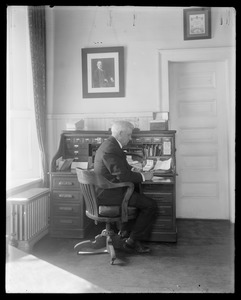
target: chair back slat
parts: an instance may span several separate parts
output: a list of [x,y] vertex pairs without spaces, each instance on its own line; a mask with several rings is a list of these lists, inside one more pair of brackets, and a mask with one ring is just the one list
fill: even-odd
[[88,197],[90,204],[91,202],[92,212],[95,216],[98,216],[98,205],[97,196],[95,190],[95,186],[93,185],[86,185],[87,195],[87,196]]
[[95,192],[93,192],[94,188],[94,186],[93,185],[85,184],[80,182],[80,188],[84,198],[86,209],[90,215],[98,216],[97,198]]
[[79,183],[80,183],[80,187],[82,194],[83,194],[86,208],[86,211],[90,214],[96,217],[98,217],[98,204],[96,192],[95,188],[99,186],[99,187],[103,188],[107,188],[109,184],[108,180],[102,176],[98,175],[96,175],[94,171],[87,170],[83,170],[77,167],[76,171]]

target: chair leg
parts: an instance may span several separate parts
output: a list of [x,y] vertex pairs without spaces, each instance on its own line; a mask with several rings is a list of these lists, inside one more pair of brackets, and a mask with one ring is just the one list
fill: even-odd
[[102,248],[97,248],[94,242],[90,240],[86,240],[76,244],[74,247],[74,248],[77,252],[77,254],[93,254],[108,253],[106,247]]
[[109,262],[113,265],[116,258],[116,255],[115,250],[113,244],[112,236],[116,235],[115,234],[114,232],[111,228],[110,223],[106,223],[106,227],[105,231],[106,237],[106,247],[107,251],[110,255],[111,257],[111,261]]
[[94,241],[88,240],[77,243],[74,247],[78,254],[92,254],[105,253],[109,253],[111,257],[110,263],[113,265],[116,258],[115,248],[120,248],[120,236],[117,235],[111,228],[109,223],[106,223],[106,227],[100,234],[96,236]]
[[106,243],[107,252],[110,254],[111,258],[110,264],[111,263],[113,266],[115,259],[116,261],[116,255],[112,240],[111,236],[107,236]]
[[76,244],[74,247],[78,254],[91,254],[104,253],[108,253],[106,247],[106,236],[100,234],[96,236],[94,240],[88,240],[82,241]]

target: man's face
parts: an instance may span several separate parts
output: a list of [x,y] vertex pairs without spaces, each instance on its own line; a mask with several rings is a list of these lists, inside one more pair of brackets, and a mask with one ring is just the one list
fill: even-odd
[[102,62],[100,61],[98,62],[97,63],[97,67],[101,69],[102,67]]
[[128,143],[132,138],[131,139],[132,135],[132,131],[129,127],[127,130],[123,131],[120,132],[120,136],[119,140],[123,147],[124,146],[128,144]]

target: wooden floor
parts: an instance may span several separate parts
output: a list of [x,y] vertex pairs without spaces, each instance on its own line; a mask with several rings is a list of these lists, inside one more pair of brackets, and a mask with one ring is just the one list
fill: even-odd
[[[36,244],[31,254],[38,260],[38,267],[35,275],[33,271],[32,276],[45,277],[44,271],[47,267],[46,263],[55,268],[50,274],[49,285],[40,286],[37,278],[31,282],[31,288],[36,283],[35,292],[38,288],[41,292],[50,292],[54,281],[64,282],[63,276],[70,276],[64,281],[72,283],[59,286],[59,292],[70,293],[150,293],[234,293],[234,261],[235,257],[234,230],[234,225],[228,221],[210,220],[189,220],[177,219],[178,239],[177,243],[160,243],[150,242],[149,246],[153,249],[151,254],[139,255],[128,254],[121,252],[117,252],[118,258],[114,265],[109,265],[109,254],[89,255],[77,255],[73,248],[78,240],[74,239],[65,239],[45,237]],[[93,237],[100,232],[100,226],[95,226],[89,237]],[[30,259],[27,264],[34,264],[34,260]],[[40,268],[41,260],[45,267]],[[78,285],[76,278],[81,281]],[[24,267],[20,268],[24,274]],[[29,286],[27,291],[32,292]]]

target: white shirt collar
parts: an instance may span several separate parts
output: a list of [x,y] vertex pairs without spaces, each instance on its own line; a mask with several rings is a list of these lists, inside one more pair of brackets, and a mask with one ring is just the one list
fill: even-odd
[[122,149],[122,144],[114,137],[118,143],[121,149]]

